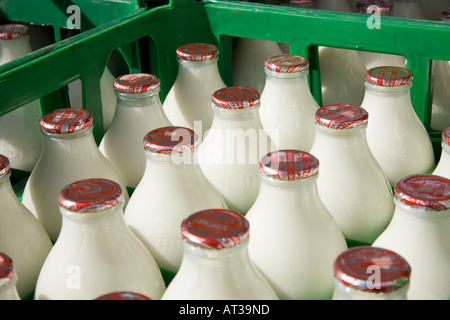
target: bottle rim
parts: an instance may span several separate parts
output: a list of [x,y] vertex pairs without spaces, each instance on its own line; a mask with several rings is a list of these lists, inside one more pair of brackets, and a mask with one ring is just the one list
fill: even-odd
[[183,45],[177,48],[176,52],[177,58],[183,61],[198,62],[204,61],[211,60],[217,57],[219,53],[217,48],[215,45],[208,43],[203,43],[200,42],[196,43],[191,43]]
[[370,69],[366,71],[365,78],[365,82],[376,86],[383,87],[399,87],[412,84],[413,79],[413,75],[411,71],[405,68],[400,67],[396,66],[378,66]]
[[359,13],[372,14],[375,12],[369,11],[370,6],[376,6],[380,13],[384,15],[386,15],[391,14],[394,8],[394,4],[393,1],[389,0],[361,0],[357,2],[357,10]]
[[259,92],[255,89],[247,87],[235,86],[230,87],[226,87],[218,90],[214,92],[211,99],[212,105],[227,110],[236,110],[249,109],[255,106],[259,106],[261,97]]
[[286,181],[290,181],[304,179],[317,175],[319,170],[319,160],[310,153],[298,150],[287,149],[283,150],[279,150],[268,153],[261,158],[260,163],[260,171],[263,175],[277,180]]
[[91,113],[84,109],[66,108],[60,108],[52,111],[41,117],[39,124],[42,132],[46,133],[58,135],[62,135],[74,133],[82,131],[93,126],[93,117]]
[[144,150],[148,152],[160,154],[166,154],[183,153],[195,149],[199,142],[199,137],[192,129],[179,126],[167,126],[152,130],[145,135],[143,140],[144,146]]
[[0,252],[0,288],[2,288],[7,285],[10,281],[14,279],[16,275],[15,272],[14,262],[10,256],[2,252]]
[[2,177],[10,173],[10,163],[9,158],[1,154],[0,155],[0,177]]
[[282,54],[284,55],[279,55],[273,56],[265,60],[265,70],[277,74],[290,74],[301,73],[309,70],[309,60],[303,57],[296,55],[286,54]]
[[22,24],[3,24],[5,25],[0,25],[0,40],[12,40],[19,39],[26,36],[29,32],[29,30],[27,26]]
[[135,94],[148,93],[153,92],[160,89],[160,79],[154,75],[146,73],[134,73],[120,76],[115,79],[113,85],[115,91],[120,93],[131,94]]
[[331,105],[323,106],[316,111],[315,116],[315,124],[325,128],[341,130],[350,129],[367,125],[368,121],[368,112],[363,108],[359,106],[346,104],[333,104]]

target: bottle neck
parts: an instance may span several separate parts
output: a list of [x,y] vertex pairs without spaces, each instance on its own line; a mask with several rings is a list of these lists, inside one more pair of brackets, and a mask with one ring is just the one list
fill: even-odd
[[333,300],[407,300],[407,293],[409,286],[406,285],[394,291],[389,292],[385,293],[378,293],[374,292],[357,290],[349,287],[345,285],[339,280],[335,279],[334,289]]
[[41,130],[43,137],[43,156],[53,152],[57,152],[62,150],[65,152],[59,154],[63,155],[64,154],[69,156],[73,155],[73,151],[77,150],[77,154],[84,155],[88,153],[95,152],[99,151],[93,135],[93,126],[91,126],[78,132],[66,134],[56,134],[48,133],[42,130]]
[[17,280],[17,276],[15,273],[11,279],[2,279],[2,284],[0,288],[0,300],[20,300],[20,299],[16,286]]
[[32,51],[28,34],[22,38],[10,40],[0,40],[0,49],[1,47],[0,56],[0,65],[7,63],[11,61],[19,58],[31,52]]
[[[191,87],[196,83],[203,84],[202,80],[207,81],[214,79],[220,78],[218,67],[218,56],[210,60],[200,61],[186,61],[178,58],[178,72],[176,82],[185,82]],[[197,81],[193,81],[194,78]]]
[[291,95],[295,96],[306,97],[312,94],[309,89],[308,78],[308,72],[306,71],[289,74],[277,73],[270,71],[266,70],[266,80],[264,90],[262,94],[269,97],[272,96],[282,96],[282,97]]
[[159,90],[147,93],[140,93],[134,94],[118,92],[115,92],[117,99],[117,107],[135,107],[137,108],[142,107],[161,106],[161,103],[159,95]]

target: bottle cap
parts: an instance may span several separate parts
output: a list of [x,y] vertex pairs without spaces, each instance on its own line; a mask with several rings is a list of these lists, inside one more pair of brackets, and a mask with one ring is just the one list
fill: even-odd
[[117,291],[119,292],[114,292],[103,295],[95,299],[96,300],[151,300],[150,298],[142,294],[126,291]]
[[282,0],[282,4],[294,7],[309,8],[313,7],[315,3],[315,0]]
[[0,154],[0,177],[4,176],[6,174],[10,171],[10,163],[9,159],[5,156]]
[[445,22],[449,22],[450,20],[450,7],[446,8],[442,13],[441,20]]
[[188,128],[175,126],[164,127],[155,129],[146,134],[144,138],[144,150],[156,153],[164,154],[181,153],[194,149],[199,141],[198,135],[192,130]]
[[437,211],[446,210],[450,208],[450,179],[436,175],[424,174],[416,174],[407,176],[399,180],[394,187],[395,197],[408,206],[417,207],[421,207]]
[[412,83],[413,77],[412,73],[407,69],[399,67],[393,66],[381,66],[367,70],[365,78],[366,82],[376,86],[385,87],[397,87],[405,85]]
[[393,1],[387,0],[360,0],[357,4],[357,10],[360,14],[361,13],[373,14],[372,10],[368,11],[369,7],[374,6],[376,6],[379,10],[379,12],[385,14],[390,13],[393,11],[394,5]]
[[21,38],[27,35],[28,33],[28,27],[24,25],[20,24],[3,24],[5,25],[0,25],[0,40],[12,40]]
[[450,127],[448,128],[447,129],[443,131],[442,137],[442,141],[446,144],[450,146]]
[[210,209],[195,213],[183,220],[181,227],[181,232],[183,239],[192,245],[208,249],[218,250],[235,247],[249,237],[249,224],[247,220],[242,214],[224,209]]
[[218,56],[218,51],[217,47],[212,44],[206,43],[190,43],[179,47],[176,52],[178,58],[182,60],[191,61],[201,61],[210,60]]
[[316,123],[322,126],[333,129],[349,129],[364,125],[368,122],[368,112],[364,109],[358,106],[353,105],[341,104],[330,105],[324,106],[318,109],[315,114],[315,119]]
[[14,265],[12,260],[8,255],[4,253],[0,253],[0,288],[1,288],[11,281],[15,274]]
[[57,134],[68,134],[78,132],[89,127],[93,124],[93,116],[85,109],[64,108],[62,109],[57,109],[46,114],[40,120],[40,125],[42,130],[48,133]]
[[234,109],[232,110],[241,109],[247,109],[260,104],[260,96],[259,92],[255,89],[246,87],[235,87],[228,87],[220,89],[214,92],[212,96],[212,102],[214,105],[224,109]]
[[378,293],[388,293],[394,291],[403,287],[409,283],[411,268],[405,259],[397,253],[386,249],[368,246],[358,246],[349,249],[340,254],[336,259],[333,266],[335,278],[346,286],[359,291]]
[[107,179],[93,178],[76,181],[64,187],[59,194],[59,205],[63,208],[72,212],[83,213],[95,212],[109,209],[118,205],[124,199],[123,190],[118,183]]
[[135,73],[133,74],[128,74],[120,76],[116,78],[113,84],[114,90],[118,92],[134,94],[137,93],[142,93],[151,92],[156,89],[160,88],[160,80],[155,76],[151,74],[143,73]]
[[319,165],[318,159],[309,153],[297,150],[280,150],[278,151],[271,152],[262,157],[260,164],[260,172],[266,176],[281,180],[289,180],[304,179],[315,175],[318,173]]
[[270,71],[278,73],[295,73],[304,71],[309,69],[309,61],[305,58],[300,56],[294,55],[287,54],[283,55],[279,55],[273,56],[265,60],[265,68]]

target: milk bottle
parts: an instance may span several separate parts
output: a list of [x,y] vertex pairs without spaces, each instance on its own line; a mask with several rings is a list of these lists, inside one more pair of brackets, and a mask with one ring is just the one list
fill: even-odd
[[194,213],[183,221],[181,227],[181,233],[183,238],[184,252],[181,267],[167,288],[162,298],[164,300],[277,300],[278,298],[272,288],[258,271],[250,260],[248,252],[249,236],[249,224],[246,218],[241,214],[224,209],[211,209]]
[[263,127],[278,149],[295,149],[305,151],[309,151],[312,146],[315,137],[314,116],[319,106],[312,95],[308,83],[309,61],[302,57],[294,55],[281,55],[268,58],[265,63],[266,81],[264,90],[261,95],[261,103],[259,113]]
[[319,161],[311,154],[297,150],[278,150],[270,153],[263,157],[260,162],[261,174],[261,188],[257,199],[246,215],[251,227],[249,248],[250,258],[275,291],[280,299],[306,300],[315,299],[331,299],[333,290],[333,280],[332,265],[337,256],[348,248],[344,236],[331,215],[322,202],[318,194],[316,182],[319,172]]
[[255,89],[244,87],[228,87],[216,91],[212,97],[212,107],[214,111],[214,116],[212,126],[198,149],[198,162],[203,173],[207,179],[222,195],[229,209],[244,214],[250,209],[258,194],[260,185],[259,166],[259,159],[271,149],[271,143],[262,125],[259,117],[260,95]]
[[[61,226],[61,217],[57,198],[60,191],[65,185],[79,179],[97,177],[110,179],[119,183],[125,191],[126,187],[121,176],[109,160],[104,157],[99,150],[93,135],[93,115],[83,109],[66,108],[53,110],[42,117],[40,121],[41,130],[44,141],[41,157],[32,172],[25,186],[22,199],[22,203],[34,214],[44,227],[53,241],[57,239]],[[130,196],[125,192],[125,204]]]
[[123,210],[124,192],[120,185],[111,180],[92,178],[73,182],[63,188],[58,197],[63,223],[60,236],[48,256],[41,270],[35,292],[35,300],[92,300],[108,292],[125,291],[130,291],[152,297],[156,300],[160,299],[165,289],[165,285],[159,268],[151,255],[126,225],[123,216]]
[[436,167],[433,172],[434,175],[439,175],[447,178],[450,179],[450,127],[443,132],[441,145],[442,147],[440,159]]
[[[219,53],[216,46],[208,43],[192,43],[181,46],[177,49],[178,73],[174,83],[163,103],[163,108],[169,120],[173,125],[185,127],[193,129],[200,134],[204,134],[211,126],[213,113],[210,107],[211,95],[217,90],[226,86],[221,77],[218,68],[218,63]],[[194,128],[195,122],[198,122],[196,128]],[[200,125],[201,130],[198,129]]]
[[[27,171],[31,171],[37,162],[39,158],[42,146],[42,138],[39,132],[39,128],[38,121],[41,116],[39,100],[34,100],[0,117],[0,153],[8,157],[11,163],[11,167]],[[32,51],[31,47],[28,27],[20,24],[6,24],[0,26],[0,66],[11,61],[22,57]]]
[[366,131],[369,118],[368,113],[363,108],[350,105],[328,105],[320,108],[316,113],[316,138],[310,153],[316,156],[320,160],[321,170],[317,182],[320,197],[327,208],[335,219],[346,238],[361,241],[370,244],[378,237],[388,224],[392,216],[394,208],[392,190],[388,180],[378,163],[370,151],[366,138]]
[[21,300],[17,291],[16,285],[17,281],[17,275],[15,271],[13,260],[7,255],[3,253],[0,253],[0,300]]
[[392,220],[386,229],[372,245],[394,251],[406,259],[410,265],[412,270],[408,295],[409,300],[433,300],[438,299],[447,300],[450,292],[450,251],[448,239],[450,227],[450,180],[440,176],[424,174],[406,176],[395,185],[395,210]]
[[433,149],[430,138],[424,126],[416,114],[411,102],[410,94],[413,78],[412,73],[407,69],[389,66],[375,67],[367,71],[365,81],[366,90],[364,100],[360,106],[369,112],[370,118],[367,130],[367,141],[371,151],[386,174],[392,186],[400,179],[410,174],[419,173],[428,173],[433,168],[435,163]]
[[14,191],[10,181],[10,174],[11,176],[9,161],[7,157],[0,155],[0,224],[1,228],[0,237],[0,251],[6,254],[13,259],[15,271],[18,275],[18,280],[15,285],[20,296],[24,297],[33,292],[41,268],[52,246],[49,236],[45,230],[36,218],[32,214],[20,201]]
[[179,229],[182,221],[194,212],[210,208],[226,208],[225,202],[219,192],[207,181],[195,160],[195,154],[199,141],[198,135],[188,128],[171,126],[152,130],[144,138],[143,149],[147,159],[144,176],[133,193],[125,212],[125,221],[130,228],[145,245],[161,268],[174,272],[179,269],[183,252],[182,238]]
[[357,246],[347,250],[337,257],[333,265],[335,280],[335,288],[333,296],[333,300],[407,300],[407,292],[409,288],[409,282],[411,274],[411,268],[407,261],[400,255],[392,251],[380,248],[368,246]]
[[145,169],[146,159],[142,145],[142,140],[147,133],[153,129],[170,125],[169,121],[163,110],[159,96],[160,88],[160,80],[154,75],[143,73],[137,73],[119,76],[114,82],[114,87],[117,97],[117,104],[115,116],[109,128],[104,135],[99,146],[100,150],[113,164],[121,174],[126,185],[135,189],[142,177]]

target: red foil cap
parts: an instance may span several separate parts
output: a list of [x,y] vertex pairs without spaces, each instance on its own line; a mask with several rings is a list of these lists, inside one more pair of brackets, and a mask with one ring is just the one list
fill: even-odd
[[424,174],[418,174],[414,175],[410,175],[398,181],[394,187],[395,197],[405,204],[414,207],[421,207],[437,211],[447,210],[450,206],[450,179],[436,175]]
[[156,153],[164,154],[181,153],[194,149],[198,142],[199,137],[194,131],[188,128],[175,126],[170,126],[166,127],[158,128],[147,133],[144,139],[144,150]]
[[322,107],[317,110],[315,114],[315,119],[316,123],[322,126],[327,127],[333,129],[349,129],[364,125],[368,122],[368,112],[364,109],[358,106],[343,104],[335,104]]
[[378,67],[372,68],[366,71],[365,79],[368,83],[379,86],[384,87],[396,87],[401,86],[412,83],[413,77],[412,73],[407,69],[399,67],[393,66],[382,66]]
[[40,120],[40,125],[42,130],[54,134],[67,134],[76,132],[80,131],[89,127],[93,124],[93,116],[87,111],[83,109],[65,108],[52,111],[43,116]]
[[379,9],[381,13],[389,13],[393,11],[394,5],[393,1],[387,0],[360,0],[357,4],[357,6],[358,12],[371,14],[374,12],[368,10],[370,6],[377,6]]
[[118,292],[114,292],[103,295],[95,299],[96,300],[151,300],[150,298],[142,294],[137,293],[133,292],[124,291],[120,291]]
[[59,204],[61,207],[73,212],[81,213],[96,212],[112,208],[120,204],[124,196],[123,191],[119,184],[113,181],[106,179],[95,178],[89,179],[80,180],[70,184],[63,188],[59,195]]
[[381,293],[388,293],[403,287],[409,283],[411,269],[408,263],[403,257],[392,251],[380,248],[368,246],[356,246],[345,251],[337,257],[333,265],[335,277],[343,284],[356,290],[368,292]]
[[260,95],[258,91],[252,88],[244,87],[228,87],[220,89],[214,92],[212,96],[212,103],[215,105],[224,109],[245,109],[250,108],[260,103]]
[[3,25],[0,25],[0,40],[9,40],[18,39],[23,37],[28,34],[28,27],[24,25],[20,24],[7,24]]
[[283,4],[295,7],[302,7],[309,8],[313,6],[315,4],[315,0],[282,0],[282,4]]
[[0,287],[1,287],[10,280],[12,279],[15,273],[14,266],[12,259],[6,254],[4,253],[0,253]]
[[5,156],[0,154],[0,177],[5,175],[6,174],[10,171],[10,163],[9,159]]
[[207,43],[191,43],[179,47],[176,52],[178,58],[183,60],[190,61],[201,61],[210,60],[218,56],[218,51],[217,47],[211,44]]
[[249,224],[247,220],[242,214],[224,209],[211,209],[194,213],[183,221],[181,227],[181,233],[184,240],[193,245],[208,249],[218,250],[235,247],[249,237]]
[[126,93],[142,93],[151,92],[160,87],[160,80],[155,76],[151,74],[143,73],[135,73],[133,74],[129,74],[120,76],[116,78],[113,85],[115,90],[119,92]]
[[260,164],[260,170],[262,174],[280,180],[289,180],[304,179],[315,175],[318,173],[319,165],[318,159],[309,153],[297,150],[278,150],[280,151],[271,152],[262,157]]
[[283,55],[278,55],[268,58],[265,62],[265,67],[267,70],[279,73],[295,73],[304,71],[309,69],[309,61],[305,58],[300,56],[294,55],[287,54]]
[[450,146],[450,127],[448,128],[447,129],[443,131],[442,137],[442,141],[446,144]]

